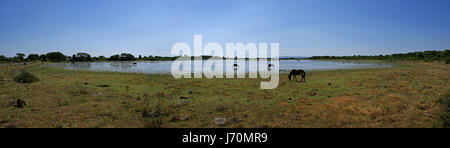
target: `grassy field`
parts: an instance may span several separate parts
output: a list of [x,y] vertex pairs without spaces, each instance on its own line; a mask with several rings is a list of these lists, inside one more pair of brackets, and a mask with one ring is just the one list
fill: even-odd
[[[155,75],[128,73],[73,71],[44,67],[38,63],[33,65],[19,66],[0,66],[0,127],[39,127],[62,128],[91,127],[161,127],[165,128],[180,127],[242,127],[246,128],[265,127],[416,127],[443,127],[443,123],[440,117],[443,111],[438,99],[450,92],[450,65],[439,63],[398,63],[396,67],[379,69],[365,69],[318,71],[308,72],[306,83],[288,82],[287,74],[282,74],[278,88],[273,90],[259,90],[261,79],[173,79],[171,75]],[[37,76],[40,80],[30,84],[22,84],[14,82],[14,78],[21,70],[25,70]],[[27,105],[22,108],[12,105],[18,98],[25,101]],[[213,122],[214,118],[226,118],[225,125],[219,125]],[[179,97],[188,97],[183,99]]]

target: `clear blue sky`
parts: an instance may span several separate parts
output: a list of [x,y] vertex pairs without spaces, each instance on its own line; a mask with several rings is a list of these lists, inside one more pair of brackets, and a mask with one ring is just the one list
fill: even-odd
[[280,55],[287,56],[340,55],[352,55],[356,54],[367,55],[387,54],[414,51],[450,49],[450,0],[40,0],[0,0],[0,55],[13,56],[17,53],[44,53],[52,51],[60,51],[68,55],[78,52],[87,52],[95,56],[102,55],[108,56],[118,53],[127,52],[136,55],[170,55],[170,47],[177,42],[186,42],[192,44],[194,34],[202,34],[205,42],[218,42],[225,46],[224,42],[280,42]]

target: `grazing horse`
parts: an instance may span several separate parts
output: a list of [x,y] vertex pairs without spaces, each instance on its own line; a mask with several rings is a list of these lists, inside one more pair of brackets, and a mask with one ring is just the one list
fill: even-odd
[[296,82],[297,80],[296,75],[301,75],[302,77],[301,81],[299,82],[306,82],[306,72],[303,70],[292,70],[289,75],[289,81],[291,81],[291,80],[292,75],[294,80],[294,77]]
[[234,64],[233,66],[234,70],[236,70],[240,67],[239,66],[238,64]]
[[271,68],[276,66],[273,64],[268,64],[268,70],[271,71],[272,69]]

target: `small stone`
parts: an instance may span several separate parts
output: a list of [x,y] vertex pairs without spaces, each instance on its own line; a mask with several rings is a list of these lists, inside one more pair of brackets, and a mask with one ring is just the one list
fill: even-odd
[[93,94],[92,93],[92,97],[97,97],[101,95],[101,92]]
[[182,117],[178,120],[182,121],[186,121],[187,120],[189,116],[187,115],[186,115]]
[[327,84],[330,86],[333,84],[330,82]]
[[226,119],[224,118],[214,118],[214,120],[213,120],[216,125],[222,126],[226,124]]

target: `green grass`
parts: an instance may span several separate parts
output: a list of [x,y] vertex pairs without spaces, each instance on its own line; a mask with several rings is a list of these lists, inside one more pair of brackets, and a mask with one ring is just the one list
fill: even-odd
[[[86,127],[200,127],[242,127],[246,128],[261,127],[443,127],[439,115],[443,112],[438,101],[440,96],[449,92],[450,66],[440,63],[399,63],[397,67],[377,69],[355,69],[347,70],[315,71],[307,73],[307,83],[288,82],[287,74],[281,74],[279,88],[272,90],[259,90],[261,79],[175,79],[170,75],[103,72],[75,71],[50,68],[37,64],[18,67],[12,67],[2,66],[0,76],[7,80],[0,82],[0,127],[51,127],[55,128]],[[19,74],[21,70],[27,70],[41,80],[30,84],[20,84],[13,81],[14,77]],[[16,108],[10,104],[18,99],[26,100],[27,106],[23,108]],[[227,119],[227,124],[223,126],[215,125],[213,119],[217,117]],[[180,99],[180,95],[190,99]]]

